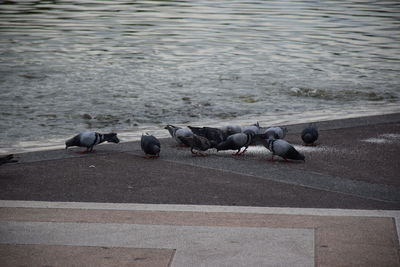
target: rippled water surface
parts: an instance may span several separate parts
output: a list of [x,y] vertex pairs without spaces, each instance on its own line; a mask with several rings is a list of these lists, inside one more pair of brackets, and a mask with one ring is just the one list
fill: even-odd
[[13,152],[62,144],[62,140],[86,129],[121,132],[129,140],[139,137],[143,131],[159,131],[165,123],[202,125],[207,124],[220,125],[232,121],[249,122],[262,121],[264,125],[392,112],[399,112],[400,82],[400,5],[398,1],[234,1],[156,1],[145,0],[141,1],[0,1],[0,113],[0,152]]

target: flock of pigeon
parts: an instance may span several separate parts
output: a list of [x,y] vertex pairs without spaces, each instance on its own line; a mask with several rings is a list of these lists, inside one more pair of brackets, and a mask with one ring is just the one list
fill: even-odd
[[[283,127],[275,127],[263,128],[257,123],[252,125],[243,127],[236,125],[225,126],[220,128],[208,127],[194,127],[190,126],[184,127],[177,127],[169,124],[165,127],[169,132],[172,138],[181,146],[189,147],[192,154],[199,156],[207,156],[204,152],[210,149],[216,149],[217,151],[230,150],[236,150],[235,155],[241,155],[245,153],[250,145],[262,145],[272,152],[272,156],[270,160],[274,161],[274,156],[281,156],[285,161],[292,160],[298,160],[305,161],[305,156],[296,150],[294,146],[285,140],[287,129]],[[86,147],[86,150],[80,153],[92,152],[95,145],[106,142],[120,143],[116,133],[103,134],[95,132],[83,132],[66,141],[66,148],[73,146]],[[154,136],[147,133],[142,135],[141,140],[141,148],[145,155],[145,158],[155,158],[159,157],[161,149],[160,141]],[[318,138],[318,130],[315,124],[310,124],[301,132],[301,137],[305,145],[313,145]]]
[[[179,145],[189,147],[192,154],[200,156],[207,156],[207,154],[201,153],[213,148],[218,151],[227,150],[236,150],[235,156],[244,154],[250,145],[257,145],[261,144],[272,152],[271,160],[273,160],[275,155],[282,157],[285,161],[289,160],[300,160],[305,161],[305,156],[297,151],[293,145],[284,140],[287,130],[285,127],[275,127],[263,128],[257,123],[253,125],[242,127],[238,125],[230,125],[219,128],[207,127],[177,127],[169,124],[165,127],[169,132],[172,137]],[[93,152],[94,146],[104,142],[120,143],[117,133],[102,134],[88,131],[75,136],[65,142],[66,148],[75,146],[80,147],[86,147],[86,150],[79,153]],[[161,150],[160,141],[152,135],[145,133],[141,138],[141,148],[144,153],[146,158],[158,158]],[[318,138],[318,130],[315,124],[310,124],[301,132],[301,137],[305,145],[313,145]],[[0,156],[0,165],[17,162],[12,155]]]

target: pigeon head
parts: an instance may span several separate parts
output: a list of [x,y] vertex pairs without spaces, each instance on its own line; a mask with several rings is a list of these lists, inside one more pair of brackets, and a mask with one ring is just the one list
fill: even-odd
[[79,136],[76,136],[72,138],[67,140],[65,143],[66,147],[67,150],[69,148],[67,147],[77,146],[81,145],[80,144]]
[[301,160],[305,162],[305,156],[303,154],[299,153],[298,154],[296,157],[296,158],[293,159],[295,160]]
[[179,127],[177,127],[173,125],[169,124],[165,126],[164,129],[167,129],[172,137],[174,137],[177,130],[181,128]]
[[302,136],[303,141],[307,144],[313,143],[314,141],[314,137],[311,133],[307,133]]
[[117,138],[117,133],[111,133],[107,134],[104,134],[104,140],[108,142],[117,143],[121,142],[120,141],[118,137]]

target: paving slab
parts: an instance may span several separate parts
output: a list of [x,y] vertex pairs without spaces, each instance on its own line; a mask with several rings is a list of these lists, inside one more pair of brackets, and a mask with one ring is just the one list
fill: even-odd
[[[321,215],[321,210],[310,209],[309,212],[320,215],[296,215],[287,213],[303,213],[299,210],[259,208],[252,210],[247,207],[232,207],[231,211],[219,206],[220,212],[214,206],[197,206],[193,208],[163,205],[150,205],[146,204],[133,206],[116,204],[121,209],[114,210],[109,206],[103,210],[101,203],[83,204],[81,208],[78,203],[59,203],[55,205],[63,208],[39,208],[43,203],[19,203],[7,202],[12,206],[16,204],[22,207],[4,207],[8,204],[3,201],[0,211],[0,243],[6,245],[20,245],[96,247],[107,247],[149,249],[151,253],[157,253],[157,249],[175,250],[170,266],[268,266],[397,266],[399,262],[399,246],[397,233],[393,217],[372,216],[381,213],[370,211],[357,211],[359,216],[347,216],[345,211],[329,211],[338,216],[329,216]],[[388,215],[397,213],[388,211]],[[273,215],[272,211],[281,213]]]
[[146,267],[150,266],[157,267],[169,267],[176,250],[164,249],[133,248],[119,247],[112,247],[78,246],[26,244],[0,244],[0,252],[1,266],[5,267],[26,266],[92,266],[107,267],[111,266],[116,267],[132,266],[137,267]]

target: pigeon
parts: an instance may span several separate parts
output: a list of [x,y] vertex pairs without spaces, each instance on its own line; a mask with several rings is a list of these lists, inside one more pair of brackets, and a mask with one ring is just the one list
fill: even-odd
[[[256,136],[262,131],[261,127],[260,127],[258,122],[255,124],[243,127],[243,132],[248,131],[250,131],[254,133],[254,136]],[[253,138],[251,144],[249,145],[258,145],[259,143],[257,139],[259,138]]]
[[189,129],[196,135],[201,136],[206,138],[210,141],[215,144],[218,144],[226,140],[226,135],[222,130],[218,128],[206,127],[196,127],[188,126]]
[[177,127],[173,125],[169,124],[165,126],[164,129],[167,129],[169,132],[172,138],[173,137],[175,140],[175,134],[178,129],[181,129],[181,127]]
[[258,134],[261,128],[259,125],[258,121],[257,123],[252,125],[246,126],[243,128],[243,132],[246,131],[251,131],[255,134]]
[[273,161],[274,159],[274,155],[280,156],[281,157],[286,161],[288,161],[288,159],[295,160],[300,160],[305,161],[305,156],[297,151],[294,147],[293,145],[282,139],[268,139],[268,144],[267,148],[272,152],[272,156],[270,160]]
[[302,139],[306,146],[307,145],[314,145],[314,143],[318,138],[319,134],[318,133],[318,129],[316,125],[314,124],[310,124],[302,131],[301,136]]
[[13,154],[8,154],[10,155],[0,156],[0,165],[2,165],[8,163],[14,163],[19,161],[14,159],[13,160],[14,156]]
[[104,142],[106,141],[108,142],[119,143],[119,138],[118,140],[117,133],[113,133],[103,134],[95,132],[88,131],[79,134],[70,139],[69,139],[65,142],[67,150],[69,146],[70,147],[75,146],[82,147],[86,147],[87,149],[80,153],[92,152],[94,146]]
[[220,128],[223,132],[224,132],[226,136],[229,136],[237,133],[241,133],[242,131],[242,130],[241,126],[237,125],[227,125]]
[[287,130],[287,128],[285,127],[281,127],[275,126],[277,127],[270,127],[265,130],[264,133],[260,134],[259,135],[259,136],[264,138],[265,139],[282,139],[286,136]]
[[192,135],[193,135],[193,133],[190,129],[186,127],[182,128],[183,127],[177,127],[173,125],[168,124],[164,129],[167,129],[172,137],[174,138],[179,145],[184,145],[189,146],[188,144],[182,143],[182,141],[179,137],[181,136],[188,137]]
[[[211,148],[216,146],[215,142],[211,141],[204,137],[194,134],[190,136],[181,136],[177,137],[183,142],[181,143],[187,144],[191,149],[191,153],[195,155],[204,156],[208,156],[198,151],[205,151]],[[193,151],[197,149],[197,152]]]
[[[242,133],[238,133],[228,136],[226,140],[224,142],[220,143],[216,146],[217,151],[224,150],[236,150],[238,151],[234,154],[237,155],[241,155],[245,153],[248,147],[252,141],[254,134],[251,130],[246,130],[246,131]],[[241,152],[239,151],[244,147],[246,148]]]
[[160,150],[161,146],[159,140],[155,137],[154,136],[147,133],[144,136],[142,133],[141,142],[141,148],[142,150],[145,154],[145,158],[158,158],[160,153]]

